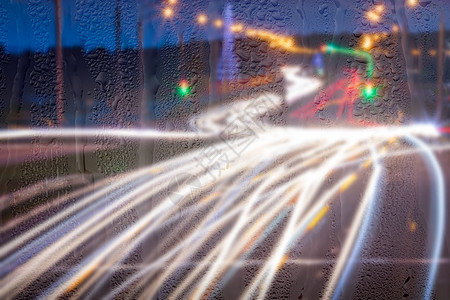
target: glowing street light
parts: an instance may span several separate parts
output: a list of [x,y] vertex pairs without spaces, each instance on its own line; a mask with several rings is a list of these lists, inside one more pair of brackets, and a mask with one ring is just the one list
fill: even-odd
[[421,53],[420,49],[413,49],[412,48],[411,53],[413,56],[417,56],[421,55]]
[[220,19],[215,19],[213,22],[214,27],[218,28],[222,28],[223,26],[223,21]]
[[378,6],[377,4],[374,8],[374,10],[377,14],[381,15],[383,13],[385,9],[384,5],[380,4]]
[[199,14],[197,17],[197,23],[200,25],[205,25],[208,21],[208,17],[204,14]]
[[178,1],[176,0],[168,0],[168,2],[170,5],[174,5],[177,4]]
[[361,47],[366,50],[370,50],[373,46],[373,40],[370,35],[364,35],[362,40]]
[[373,48],[375,43],[387,38],[389,34],[385,33],[376,33],[374,34],[365,34],[362,36],[361,47],[362,48],[366,50],[369,50]]
[[417,0],[408,0],[406,1],[407,7],[408,5],[411,9],[412,8],[416,7],[419,3],[419,1]]
[[171,7],[167,7],[163,9],[162,14],[165,19],[169,19],[173,17],[174,13],[174,11]]
[[243,24],[239,23],[235,23],[237,24],[234,24],[230,26],[230,30],[235,33],[241,32],[245,29],[244,28]]
[[380,4],[375,6],[374,7],[373,9],[366,12],[366,18],[370,21],[375,23],[380,21],[385,10],[385,9],[384,5]]
[[366,14],[367,19],[372,22],[376,22],[380,21],[381,17],[381,16],[377,14],[373,11],[368,11]]

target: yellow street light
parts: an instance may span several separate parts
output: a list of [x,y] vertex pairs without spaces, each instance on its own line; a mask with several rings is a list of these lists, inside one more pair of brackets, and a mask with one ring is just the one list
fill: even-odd
[[381,4],[373,6],[373,9],[366,12],[366,17],[369,21],[374,22],[378,22],[380,21],[385,10],[385,6]]
[[412,49],[411,52],[411,54],[415,56],[419,56],[421,54],[421,50],[419,49]]
[[364,35],[361,43],[361,47],[366,50],[368,50],[372,48],[373,46],[373,41],[370,35]]
[[168,2],[170,5],[174,5],[177,4],[178,1],[176,0],[168,0]]
[[244,28],[243,24],[239,23],[235,23],[237,24],[234,24],[230,26],[230,30],[235,33],[241,32],[245,29]]
[[208,17],[204,14],[199,14],[197,17],[197,23],[200,25],[205,25],[208,21]]
[[381,18],[382,17],[373,11],[368,11],[366,14],[367,19],[372,22],[379,22]]
[[417,0],[407,0],[407,6],[411,7],[412,8],[416,7],[419,3],[419,1]]
[[163,9],[162,14],[165,19],[169,19],[173,17],[174,13],[173,9],[169,7],[167,7]]
[[374,10],[377,14],[381,15],[384,11],[385,9],[384,5],[380,4],[379,5],[375,5]]
[[213,25],[217,28],[222,28],[223,26],[223,21],[220,19],[215,19],[213,23]]

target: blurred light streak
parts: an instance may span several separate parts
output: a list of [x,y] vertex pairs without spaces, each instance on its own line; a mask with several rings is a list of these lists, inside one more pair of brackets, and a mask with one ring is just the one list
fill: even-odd
[[307,231],[309,231],[313,229],[326,214],[327,213],[329,209],[329,205],[325,205],[327,206],[324,206],[310,223],[309,223],[307,227]]
[[152,129],[117,129],[95,128],[76,128],[78,129],[70,128],[62,128],[56,129],[52,128],[48,129],[39,129],[34,129],[4,130],[0,130],[0,141],[4,141],[12,139],[22,140],[23,139],[48,138],[72,138],[76,137],[95,138],[118,138],[141,139],[159,139],[180,140],[194,138],[207,138],[213,136],[209,134],[201,134],[190,132],[164,132]]
[[[256,248],[258,246],[276,229],[281,222],[287,215],[289,211],[288,209],[284,209],[272,222],[262,233],[259,237],[258,241],[257,241],[252,245],[251,249],[247,250],[241,258],[241,260],[245,260],[245,262],[250,255]],[[216,292],[223,288],[223,287],[232,277],[237,271],[239,269],[235,266],[232,267],[225,275],[221,280],[218,286],[216,287],[215,292]],[[214,293],[213,296],[215,295]]]
[[444,133],[450,133],[450,127],[441,127],[440,129],[439,127],[439,132]]
[[[184,284],[179,285],[177,290],[180,292],[185,288],[186,288],[190,281],[195,279],[198,275],[195,275],[203,269],[199,269],[201,270],[191,272],[190,276],[182,283]],[[187,253],[183,253],[185,254],[179,258],[178,263],[174,262],[172,266],[166,271],[170,274],[172,272],[176,269],[178,265],[189,258],[186,257]],[[136,274],[129,282],[132,282],[143,275],[147,272],[144,270],[140,274]],[[252,212],[252,214],[258,214],[259,209],[265,209],[265,205],[270,205],[272,202],[267,202],[263,207],[259,207],[256,211]],[[218,250],[220,248],[216,248],[211,254],[211,258],[206,257],[204,261],[209,261]],[[163,283],[165,276],[160,276],[159,283],[156,283],[156,287],[157,286]],[[151,286],[146,289],[150,292],[155,291],[155,286]],[[198,247],[202,244],[198,244],[198,246],[192,247],[190,248],[191,252],[195,251],[196,247]],[[229,198],[227,202],[229,206],[233,203],[231,202]],[[225,216],[222,216],[221,221],[224,221]],[[150,268],[154,268],[154,264],[148,267]],[[275,194],[273,199],[278,199]],[[116,295],[117,292],[113,291],[113,295]],[[126,286],[130,283],[126,283],[122,286]],[[175,299],[178,291],[175,291]],[[198,267],[203,268],[204,264]],[[276,211],[272,206],[272,211]],[[226,197],[223,199],[227,199]],[[149,296],[149,294],[146,295]]]
[[[68,138],[76,136],[87,138],[110,138],[115,139],[119,138],[142,139],[173,139],[208,138],[217,137],[217,132],[216,134],[200,132],[167,132],[150,129],[98,129],[94,128],[88,129],[54,128],[56,129],[37,129],[15,130],[0,130],[0,140],[17,139],[53,138]],[[324,138],[328,138],[333,141],[340,140],[343,134],[353,134],[345,138],[354,141],[371,137],[381,138],[386,137],[390,138],[411,134],[427,137],[439,137],[439,131],[447,132],[447,128],[437,128],[431,124],[420,124],[415,124],[400,126],[381,126],[377,128],[369,128],[365,129],[357,128],[343,128],[335,127],[329,128],[325,131],[320,128],[297,128],[293,127],[275,128],[271,129],[278,134],[285,132],[282,136],[287,137],[294,132],[304,135],[307,138],[313,140],[320,140]],[[246,100],[240,103],[243,105],[249,104]],[[212,109],[211,114],[216,114],[216,111]],[[210,117],[206,114],[205,117]],[[257,113],[263,113],[262,111]]]
[[345,181],[342,185],[341,184],[340,191],[341,193],[345,191],[355,182],[358,177],[357,178],[357,174],[351,174]]
[[[359,89],[361,85],[361,81],[356,72],[352,72],[351,78],[345,78],[337,80],[324,90],[319,93],[319,95],[302,107],[291,113],[291,116],[297,118],[304,118],[315,115],[319,111],[331,105],[339,105],[339,108],[337,112],[337,118],[341,117],[346,107],[347,107],[348,123],[355,123],[353,112],[353,106],[355,105],[355,101],[358,99]],[[333,100],[331,98],[342,91],[346,91],[340,98]]]
[[[331,170],[335,168],[339,161],[349,154],[349,150],[358,142],[354,141],[349,141],[334,154],[308,176],[303,191],[299,196],[296,202],[291,216],[282,236],[264,268],[260,270],[252,283],[241,297],[241,299],[254,298],[257,290],[259,298],[264,298],[271,284],[276,272],[277,267],[284,254],[286,254],[294,244],[306,230],[307,226],[311,221],[336,192],[336,190],[342,183],[340,182],[323,194],[322,198],[318,199],[312,209],[306,210],[308,205],[312,203],[322,183],[321,181],[317,181],[317,178],[326,178],[326,174]],[[307,214],[301,218],[300,224],[297,224],[303,214]]]
[[[295,45],[295,41],[294,37],[277,34],[267,30],[255,29],[250,28],[245,30],[245,35],[249,37],[254,37],[260,39],[269,43],[269,47],[274,48],[282,49],[292,53],[314,54],[319,51],[316,49],[305,47],[300,47]],[[242,30],[236,31],[231,30],[234,32],[239,32],[243,31],[243,28],[239,28]]]
[[283,74],[286,81],[286,103],[291,104],[302,97],[310,94],[320,88],[323,83],[319,80],[313,77],[302,76],[300,72],[302,70],[300,66],[286,66],[281,69]]
[[367,73],[368,79],[372,78],[373,73],[374,69],[374,63],[372,55],[366,51],[356,50],[352,48],[348,48],[342,47],[332,44],[327,44],[329,45],[324,45],[322,48],[322,52],[330,54],[334,54],[337,53],[361,58],[367,61]]
[[358,208],[343,246],[339,254],[339,258],[335,265],[330,279],[326,286],[324,293],[324,299],[339,299],[342,290],[355,263],[367,235],[368,227],[372,217],[374,206],[376,193],[382,173],[382,167],[373,145],[371,145],[371,159],[373,162],[373,172],[369,180],[366,191]]
[[[141,209],[151,204],[152,209],[145,212],[132,224],[113,237],[101,243],[78,264],[66,273],[41,295],[42,299],[73,295],[78,298],[98,288],[109,276],[109,268],[122,264],[137,247],[153,234],[159,232],[169,224],[173,224],[171,231],[164,235],[162,242],[166,247],[156,246],[152,258],[143,261],[144,267],[133,274],[107,295],[106,299],[120,297],[122,291],[132,287],[143,291],[142,297],[151,298],[183,266],[191,264],[197,255],[207,244],[209,248],[201,261],[184,276],[171,294],[171,298],[179,298],[186,294],[198,299],[215,295],[236,272],[235,262],[245,260],[278,227],[282,232],[264,263],[244,294],[244,298],[258,292],[259,297],[266,295],[276,274],[285,263],[290,263],[290,252],[304,235],[310,233],[329,210],[330,203],[335,197],[355,183],[359,172],[372,172],[371,178],[352,226],[358,228],[351,231],[339,256],[327,289],[330,296],[344,286],[352,265],[344,266],[347,259],[354,260],[367,233],[367,217],[376,201],[372,201],[381,168],[379,160],[394,155],[401,155],[388,148],[382,153],[383,145],[408,136],[439,137],[439,130],[431,124],[415,124],[404,126],[381,126],[372,128],[309,128],[275,127],[269,124],[259,123],[256,138],[240,156],[217,178],[212,178],[195,160],[205,149],[200,148],[152,166],[122,174],[115,180],[105,180],[62,211],[36,225],[3,245],[0,251],[0,297],[15,297],[22,289],[47,272],[80,246],[92,240],[115,222],[124,218],[130,209]],[[235,102],[228,107],[206,111],[191,123],[198,133],[161,132],[153,130],[79,129],[36,129],[0,132],[0,140],[22,139],[35,139],[40,137],[67,138],[76,135],[87,138],[98,138],[191,139],[208,138],[219,149],[229,155],[233,152],[226,140],[217,138],[230,123],[239,118],[255,123],[258,118],[282,105],[281,97],[269,94]],[[325,183],[329,173],[343,168],[358,167],[342,175],[336,171],[337,182],[330,187]],[[181,195],[187,196],[174,199],[163,191],[175,189]],[[437,266],[432,264],[428,284],[432,286]],[[197,190],[191,191],[194,179],[202,183]],[[435,247],[443,242],[438,240],[432,246],[433,258],[437,258]],[[182,186],[174,186],[173,179],[179,175]],[[224,235],[216,243],[211,238],[219,233]],[[252,136],[241,135],[238,139],[244,141]],[[76,190],[70,197],[79,197]],[[182,232],[183,240],[176,239]],[[36,272],[24,272],[30,268]]]
[[422,150],[422,154],[427,165],[431,177],[430,183],[435,185],[434,197],[434,215],[436,217],[431,219],[435,220],[435,235],[433,238],[433,243],[431,249],[431,263],[425,289],[424,300],[431,299],[432,295],[432,291],[439,265],[439,260],[441,256],[443,246],[445,229],[445,213],[446,209],[445,188],[444,177],[441,166],[429,146],[423,141],[412,135],[407,135],[406,139]]

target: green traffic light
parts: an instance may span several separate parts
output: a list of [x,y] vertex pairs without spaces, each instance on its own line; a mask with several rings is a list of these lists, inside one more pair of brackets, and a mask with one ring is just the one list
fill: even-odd
[[179,96],[183,98],[189,95],[191,90],[191,89],[187,81],[185,80],[183,80],[180,84],[178,88],[178,92]]
[[370,100],[374,98],[376,96],[377,88],[370,84],[369,84],[365,86],[362,91],[362,95],[366,100]]

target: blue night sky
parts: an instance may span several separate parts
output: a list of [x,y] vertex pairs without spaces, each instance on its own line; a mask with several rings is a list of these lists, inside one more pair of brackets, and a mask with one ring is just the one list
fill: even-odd
[[[203,11],[211,19],[223,17],[224,7],[228,2],[231,6],[236,20],[255,27],[273,28],[276,32],[286,34],[309,34],[315,32],[334,34],[344,32],[360,32],[388,30],[396,23],[412,32],[435,31],[439,28],[440,13],[445,22],[446,28],[450,28],[450,1],[442,0],[418,0],[421,4],[415,8],[405,8],[404,0],[369,1],[359,0],[265,0],[261,1],[231,0],[179,0],[175,7],[175,17],[171,20],[164,20],[161,15],[161,9],[168,5],[167,1],[119,0],[121,19],[121,48],[136,48],[138,44],[138,20],[142,18],[144,47],[157,47],[168,44],[174,44],[182,40],[220,38],[223,33],[212,26],[200,28],[195,24],[196,15]],[[27,50],[44,52],[55,46],[55,13],[54,0],[0,0],[0,43],[9,52],[17,53]],[[62,0],[62,40],[65,47],[81,46],[88,51],[101,46],[111,51],[115,50],[115,14],[117,0]],[[374,4],[381,3],[386,6],[386,12],[382,23],[374,25],[367,22],[364,17],[364,12]],[[275,12],[282,16],[283,20],[274,21]]]

